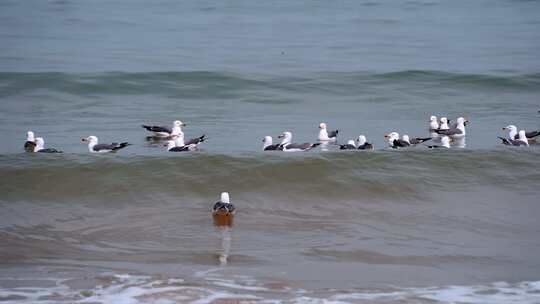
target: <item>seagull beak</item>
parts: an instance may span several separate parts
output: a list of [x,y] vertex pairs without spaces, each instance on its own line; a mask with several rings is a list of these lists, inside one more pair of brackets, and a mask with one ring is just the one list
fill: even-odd
[[507,128],[505,127],[503,127],[502,130],[507,130]]
[[82,138],[81,140],[82,142],[86,142],[87,140],[87,138]]
[[278,138],[283,138],[284,137],[283,133],[282,135],[279,135]]
[[389,134],[385,134],[384,137],[384,138],[388,138],[389,136]]
[[182,123],[181,126],[187,126],[187,124],[186,123]]

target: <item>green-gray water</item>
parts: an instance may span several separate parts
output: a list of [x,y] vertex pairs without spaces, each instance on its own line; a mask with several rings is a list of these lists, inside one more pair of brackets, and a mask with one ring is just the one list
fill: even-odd
[[[502,146],[496,136],[507,136],[501,128],[511,123],[528,130],[540,129],[540,1],[316,1],[278,2],[10,1],[0,2],[0,239],[0,303],[222,303],[226,300],[262,303],[449,303],[535,303],[540,301],[539,146],[516,148]],[[429,115],[468,118],[466,147],[432,151],[424,146],[399,151],[387,150],[383,135],[391,131],[426,137]],[[302,153],[262,153],[262,137],[292,130],[296,142],[316,142],[320,121],[340,130],[340,143],[364,133],[377,150],[364,152],[339,151],[335,145]],[[188,124],[183,130],[188,138],[206,134],[208,139],[197,153],[168,153],[161,142],[150,141],[141,124],[170,124],[178,118]],[[209,210],[222,191],[228,191],[239,212],[231,229],[214,228]],[[96,134],[102,142],[129,141],[132,145],[112,155],[91,155],[80,138]],[[46,146],[63,150],[64,154],[23,153],[27,129],[46,139]]]

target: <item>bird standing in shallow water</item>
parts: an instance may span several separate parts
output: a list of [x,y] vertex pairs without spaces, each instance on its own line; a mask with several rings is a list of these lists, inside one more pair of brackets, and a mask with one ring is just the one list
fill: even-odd
[[213,219],[216,226],[232,226],[236,209],[234,205],[230,202],[229,193],[227,192],[222,192],[221,194],[220,201],[216,202],[213,207],[212,212]]

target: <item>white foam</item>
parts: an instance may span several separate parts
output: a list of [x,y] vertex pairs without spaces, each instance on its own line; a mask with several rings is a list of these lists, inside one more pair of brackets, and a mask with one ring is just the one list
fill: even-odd
[[493,304],[520,303],[539,303],[540,299],[540,280],[533,282],[523,282],[515,284],[511,284],[503,282],[499,282],[487,285],[480,286],[455,286],[420,288],[410,288],[389,292],[370,292],[335,295],[331,299],[346,300],[370,300],[374,301],[381,300],[407,300],[422,299],[445,303],[453,303],[457,302],[461,303],[478,304],[489,303]]
[[[514,283],[498,282],[484,285],[411,288],[394,287],[383,290],[368,290],[364,291],[352,290],[346,292],[326,290],[323,296],[316,296],[317,292],[291,288],[269,289],[257,280],[249,276],[239,275],[221,274],[219,269],[214,268],[198,273],[199,277],[205,283],[195,285],[180,278],[157,278],[149,276],[125,274],[103,274],[111,279],[109,283],[97,286],[91,290],[83,290],[71,289],[66,283],[70,280],[63,279],[45,278],[44,280],[56,282],[52,287],[30,287],[0,288],[0,298],[3,304],[38,303],[42,304],[59,303],[107,303],[134,304],[153,303],[160,304],[179,303],[210,304],[220,300],[225,301],[254,302],[264,304],[292,303],[305,304],[338,304],[367,301],[371,303],[405,302],[462,303],[474,304],[489,303],[493,304],[520,303],[540,303],[540,281]],[[16,277],[12,279],[25,281]]]

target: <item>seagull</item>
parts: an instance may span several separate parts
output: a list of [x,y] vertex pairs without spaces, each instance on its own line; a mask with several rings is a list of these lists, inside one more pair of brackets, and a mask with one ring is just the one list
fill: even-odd
[[180,133],[174,136],[173,136],[175,143],[176,147],[188,146],[190,145],[196,147],[194,148],[198,148],[198,145],[206,140],[204,133],[202,136],[196,138],[190,139],[186,142],[184,140],[184,134],[185,133],[181,132]]
[[335,130],[330,132],[329,134],[327,131],[327,127],[326,123],[320,123],[319,128],[320,129],[318,139],[320,141],[327,141],[325,142],[331,141],[335,141],[337,140],[337,136],[339,132],[339,130]]
[[233,224],[234,216],[236,212],[235,206],[230,202],[229,193],[227,192],[221,192],[221,196],[219,201],[215,203],[212,209],[212,215],[214,222],[215,226],[230,226]]
[[445,129],[441,129],[435,130],[435,132],[441,135],[445,135],[455,139],[464,137],[466,135],[465,126],[465,122],[469,122],[462,117],[457,118],[457,126],[454,128]]
[[392,133],[386,134],[384,136],[388,141],[389,146],[394,149],[408,147],[410,146],[410,143],[406,141],[399,138],[399,133],[395,132],[390,132]]
[[156,126],[142,125],[142,127],[151,132],[154,132],[154,136],[157,137],[168,137],[173,136],[178,134],[182,131],[181,127],[186,125],[186,124],[179,120],[177,120],[173,122],[173,127],[172,129],[168,127],[164,126]]
[[98,144],[98,138],[95,136],[88,136],[87,138],[83,138],[81,142],[88,142],[88,148],[91,153],[100,153],[115,152],[125,147],[131,145],[127,142],[118,143],[106,144]]
[[167,150],[170,152],[183,152],[194,151],[198,150],[197,145],[193,144],[177,146],[179,145],[177,145],[175,140],[168,140],[167,143]]
[[430,128],[429,126],[430,131],[433,131],[439,129],[439,124],[437,118],[437,116],[432,115],[430,118]]
[[[517,127],[514,125],[509,125],[505,127],[504,126],[503,130],[508,130],[509,132],[509,138],[512,139],[517,140],[519,137],[517,130]],[[535,136],[536,137],[540,135],[540,130],[538,130],[536,131],[526,132],[525,135],[529,142],[531,141],[535,141],[536,140]]]
[[519,146],[529,146],[528,139],[527,139],[525,130],[520,130],[518,133],[518,139],[509,139],[501,137],[497,137],[502,140],[502,143],[506,145]]
[[282,148],[280,144],[273,144],[273,140],[271,136],[265,136],[262,141],[263,141],[263,151],[271,151],[282,150]]
[[36,145],[33,152],[48,153],[63,153],[63,152],[53,148],[44,148],[44,140],[42,137],[38,137],[34,140],[36,141]]
[[315,144],[307,143],[298,144],[296,143],[291,143],[292,139],[292,133],[288,131],[282,133],[282,135],[278,136],[278,138],[282,138],[282,140],[280,146],[281,147],[283,151],[288,152],[307,151],[315,147],[320,145],[320,143],[313,143]]
[[450,148],[450,141],[449,137],[445,135],[441,137],[441,145],[430,145],[426,147],[430,148]]
[[357,148],[354,140],[350,140],[346,143],[348,144],[340,145],[340,150],[357,150]]
[[406,141],[408,143],[414,146],[423,143],[432,139],[431,137],[421,138],[418,137],[410,139],[408,135],[407,136],[406,134],[402,136],[402,140]]
[[233,215],[236,213],[236,209],[234,205],[230,202],[229,193],[227,192],[223,192],[222,191],[221,196],[219,201],[215,203],[212,209],[212,213],[215,215],[219,213],[229,214]]
[[24,148],[26,152],[34,152],[36,144],[36,142],[34,132],[30,131],[27,132],[27,137],[26,141],[24,145]]
[[357,141],[357,149],[362,150],[370,150],[374,149],[374,148],[373,144],[367,142],[367,140],[365,136],[363,135],[359,135]]

